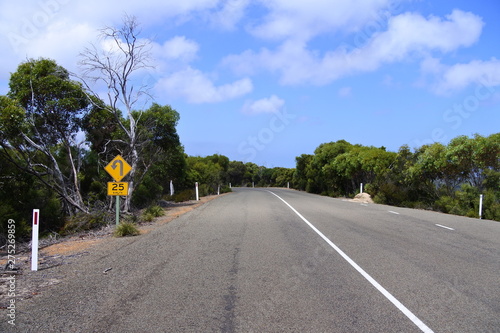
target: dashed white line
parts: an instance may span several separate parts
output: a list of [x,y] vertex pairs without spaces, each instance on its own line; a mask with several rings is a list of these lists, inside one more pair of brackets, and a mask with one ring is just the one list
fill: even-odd
[[391,302],[418,327],[419,327],[422,332],[427,333],[434,333],[431,329],[417,317],[391,294],[375,280],[355,262],[336,245],[331,241],[287,202],[275,193],[267,191],[272,194],[278,198],[284,203],[297,215],[314,231],[324,240],[338,253],[355,269],[369,282]]
[[394,214],[399,215],[400,213],[394,211],[390,211],[390,210],[387,212]]
[[443,225],[437,224],[435,224],[436,226],[447,229],[452,230],[456,230],[454,228],[448,227]]

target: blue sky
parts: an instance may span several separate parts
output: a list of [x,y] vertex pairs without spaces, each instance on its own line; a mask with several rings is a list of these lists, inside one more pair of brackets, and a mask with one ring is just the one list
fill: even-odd
[[78,55],[90,42],[99,46],[97,30],[105,26],[119,26],[124,13],[135,15],[142,26],[142,37],[151,42],[154,69],[139,74],[136,79],[151,86],[155,102],[170,105],[181,114],[178,131],[186,152],[191,155],[223,154],[229,158],[271,167],[295,167],[295,156],[312,153],[319,144],[342,139],[363,145],[384,146],[393,151],[406,144],[413,148],[432,142],[446,142],[459,135],[488,134],[500,132],[500,2],[496,0],[461,1],[315,0],[273,0],[261,1],[239,0],[193,0],[173,1],[145,0],[138,2],[107,1],[43,0],[31,3],[0,0],[0,36],[3,47],[0,64],[0,94],[7,93],[9,75],[26,58],[49,57],[73,72],[78,73]]

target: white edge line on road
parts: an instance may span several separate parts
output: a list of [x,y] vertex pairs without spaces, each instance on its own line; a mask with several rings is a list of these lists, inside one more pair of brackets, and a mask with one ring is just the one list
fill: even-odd
[[275,193],[268,191],[270,193],[274,195],[287,205],[292,211],[296,214],[313,230],[322,238],[354,268],[393,304],[405,315],[418,327],[420,328],[422,332],[429,333],[434,333],[431,329],[417,317],[391,294],[375,280],[337,246],[331,241],[287,202]]
[[454,228],[448,227],[443,225],[437,224],[435,224],[436,226],[447,229],[452,230],[456,230]]
[[399,215],[400,213],[393,211],[389,210],[388,212],[394,214]]

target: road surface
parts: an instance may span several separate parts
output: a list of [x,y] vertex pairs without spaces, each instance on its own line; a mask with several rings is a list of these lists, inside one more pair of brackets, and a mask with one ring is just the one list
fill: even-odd
[[61,266],[61,273],[67,276],[62,283],[45,290],[42,294],[17,304],[16,326],[14,330],[3,320],[0,324],[0,331],[39,332],[454,332],[500,332],[500,223],[381,205],[355,203],[286,189],[265,189],[235,188],[233,193],[211,201],[148,234],[137,237],[111,240],[75,264]]

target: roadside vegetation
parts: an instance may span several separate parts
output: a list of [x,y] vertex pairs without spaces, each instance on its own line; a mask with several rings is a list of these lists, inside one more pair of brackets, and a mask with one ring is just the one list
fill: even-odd
[[114,236],[117,237],[135,236],[140,234],[140,233],[135,224],[131,222],[121,222],[116,228],[114,232]]
[[[170,106],[153,103],[142,109],[137,109],[148,95],[143,86],[133,89],[132,75],[148,67],[148,45],[142,43],[135,18],[125,17],[123,27],[102,29],[100,37],[117,46],[103,54],[90,47],[81,54],[82,76],[77,78],[51,59],[27,59],[11,74],[8,94],[0,98],[0,242],[7,233],[8,219],[16,220],[16,235],[19,239],[28,238],[31,231],[31,213],[34,208],[40,209],[42,234],[68,234],[112,224],[115,200],[107,194],[107,182],[112,180],[103,168],[118,154],[132,165],[132,170],[122,181],[129,182],[130,194],[122,199],[120,210],[138,220],[151,220],[162,214],[163,208],[156,205],[163,200],[179,202],[195,199],[194,183],[199,182],[199,196],[230,192],[230,186],[268,186],[287,187],[330,196],[355,196],[361,183],[365,183],[365,190],[379,203],[436,210],[448,213],[477,217],[479,193],[484,195],[484,218],[500,220],[500,133],[484,137],[478,134],[472,138],[461,136],[453,139],[447,146],[437,143],[412,149],[404,145],[395,153],[385,149],[351,144],[343,140],[322,144],[310,155],[304,154],[296,158],[296,168],[268,168],[248,162],[230,161],[228,157],[217,154],[203,157],[186,155],[176,130],[180,114]],[[90,88],[96,80],[110,88],[105,100],[101,100]],[[175,188],[174,194],[169,193],[171,180]]]
[[407,146],[402,146],[398,152],[389,152],[383,147],[378,148],[351,144],[343,140],[322,144],[310,155],[305,154],[296,158],[297,165],[293,179],[294,188],[309,192],[332,196],[353,196],[359,191],[360,183],[365,183],[365,192],[369,193],[376,203],[415,208],[434,210],[447,213],[478,218],[480,193],[484,195],[483,218],[500,221],[500,132],[486,137],[477,134],[473,137],[460,136],[451,140],[448,145],[436,143],[419,147],[413,151]]

